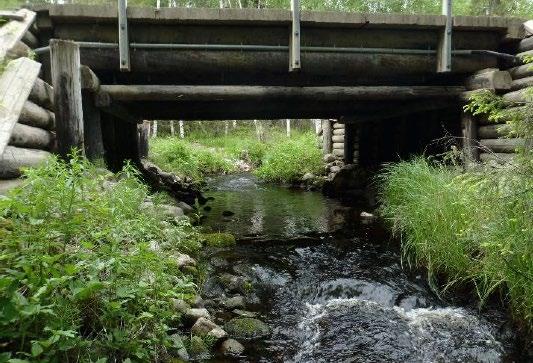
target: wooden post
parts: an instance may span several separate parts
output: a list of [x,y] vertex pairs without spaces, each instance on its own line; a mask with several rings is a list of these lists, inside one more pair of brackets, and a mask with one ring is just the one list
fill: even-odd
[[354,154],[355,132],[355,125],[352,120],[352,122],[345,122],[344,148],[344,160],[345,164],[352,164],[354,159]]
[[82,98],[84,122],[84,132],[85,152],[88,159],[94,161],[103,158],[104,154],[104,149],[102,136],[101,119],[101,114],[100,110],[96,105],[95,95],[98,91],[100,86],[100,82],[98,78],[90,68],[82,65],[80,69],[82,89]]
[[148,156],[149,148],[149,140],[150,122],[145,120],[144,119],[143,123],[138,125],[138,139],[139,157],[141,158],[145,158]]
[[326,120],[322,120],[323,140],[323,152],[324,154],[328,154],[332,152],[332,129],[331,120],[327,119]]
[[463,150],[465,158],[466,163],[474,161],[478,161],[479,157],[479,151],[477,147],[477,123],[474,117],[469,113],[462,113],[463,139]]
[[79,47],[75,42],[52,39],[50,43],[51,64],[52,82],[54,94],[58,151],[63,158],[67,158],[73,147],[83,152],[84,148],[84,140],[83,117],[80,72],[80,56]]
[[442,0],[442,15],[446,15],[446,22],[445,27],[442,32],[440,36],[439,43],[437,51],[437,72],[450,72],[451,70],[452,56],[451,58],[452,42],[452,0]]

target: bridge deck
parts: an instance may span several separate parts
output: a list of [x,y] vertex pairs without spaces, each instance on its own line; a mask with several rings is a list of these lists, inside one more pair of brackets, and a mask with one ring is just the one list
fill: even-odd
[[[105,80],[126,84],[255,84],[292,86],[404,84],[449,84],[454,74],[462,75],[497,65],[495,57],[454,55],[451,76],[437,76],[435,50],[446,18],[439,15],[390,15],[302,11],[301,21],[302,71],[298,74],[288,74],[288,49],[291,19],[289,10],[257,9],[205,9],[128,7],[129,37],[132,50],[131,54],[132,72],[118,73],[118,53],[117,8],[112,6],[47,5],[34,7],[38,14],[37,23],[43,34],[43,46],[52,38],[70,39],[81,42],[95,42],[108,43],[106,47],[81,49],[82,63],[89,66]],[[458,16],[453,19],[453,50],[498,50],[503,39],[513,39],[519,36],[521,20],[516,18]],[[146,48],[158,44],[171,44],[174,48],[160,49]],[[190,47],[177,49],[177,45]],[[413,55],[409,51],[420,52]]]

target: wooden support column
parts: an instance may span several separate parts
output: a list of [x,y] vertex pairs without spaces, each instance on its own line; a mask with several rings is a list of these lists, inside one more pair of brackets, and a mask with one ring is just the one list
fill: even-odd
[[101,112],[102,122],[102,129],[104,152],[104,159],[109,169],[114,172],[120,171],[123,167],[127,159],[135,164],[138,164],[140,160],[139,156],[138,135],[137,124],[132,122],[126,122],[119,118],[109,113]]
[[98,92],[100,83],[98,78],[87,66],[81,66],[82,100],[83,105],[85,154],[89,160],[94,161],[103,158],[104,154],[104,150],[101,125],[101,114],[100,109],[96,107],[95,100],[95,94]]
[[344,148],[344,160],[345,164],[352,164],[354,160],[354,156],[355,130],[356,125],[352,122],[345,122]]
[[58,151],[63,158],[67,158],[72,149],[76,148],[82,152],[84,151],[84,140],[83,117],[80,70],[80,56],[79,47],[75,42],[52,39],[50,45],[52,83],[54,94]]
[[464,112],[462,115],[463,137],[463,152],[465,157],[465,161],[468,165],[468,162],[474,162],[478,161],[479,157],[479,151],[477,147],[477,123],[474,117],[469,113]]
[[149,139],[150,125],[150,121],[144,120],[142,124],[138,124],[138,139],[139,157],[141,158],[145,158],[148,156],[149,148]]
[[329,120],[322,120],[322,126],[323,134],[322,132],[323,142],[323,152],[324,154],[328,154],[332,152],[332,129],[331,120],[327,119]]

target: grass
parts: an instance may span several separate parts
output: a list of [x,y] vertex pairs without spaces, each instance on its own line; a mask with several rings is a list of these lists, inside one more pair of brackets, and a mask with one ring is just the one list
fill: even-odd
[[529,329],[533,328],[533,181],[529,173],[523,173],[523,169],[511,165],[497,169],[484,169],[463,173],[460,169],[429,161],[421,158],[388,165],[380,176],[381,188],[381,214],[391,221],[395,233],[401,235],[404,254],[410,265],[427,267],[430,281],[435,281],[436,276],[444,276],[448,282],[447,288],[456,284],[473,283],[481,303],[497,291],[502,292],[509,303],[514,316]]
[[239,170],[236,166],[237,161],[241,160],[249,164],[260,178],[270,182],[292,183],[297,181],[307,172],[318,174],[322,173],[323,168],[321,151],[317,148],[315,136],[309,132],[293,132],[292,138],[287,138],[283,132],[275,128],[271,128],[265,140],[259,141],[253,129],[242,127],[232,131],[227,135],[216,135],[206,132],[190,132],[184,140],[174,137],[157,138],[151,141],[150,159],[161,167],[183,177],[188,176],[197,181],[202,181],[206,176],[218,174],[232,173]]
[[307,173],[312,173],[319,176],[323,171],[322,151],[317,148],[316,140],[314,135],[310,133],[300,135],[275,144],[266,152],[261,166],[257,169],[256,174],[261,178],[267,181],[272,182],[293,183],[298,182],[303,175]]
[[200,247],[199,236],[187,222],[168,220],[155,209],[142,206],[148,195],[147,188],[137,180],[135,171],[127,166],[118,176],[103,172],[77,156],[69,165],[53,157],[46,165],[28,171],[25,184],[0,200],[0,348],[0,362],[57,361],[126,361],[165,361],[174,355],[173,335],[180,319],[172,304],[172,298],[186,298],[195,294],[194,277],[180,272],[176,262],[176,255],[181,252],[193,252]]

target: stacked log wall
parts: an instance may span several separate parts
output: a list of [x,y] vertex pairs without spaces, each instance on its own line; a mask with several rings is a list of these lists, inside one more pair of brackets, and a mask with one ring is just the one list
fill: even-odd
[[[468,155],[476,161],[487,162],[494,161],[501,164],[511,161],[519,148],[525,146],[530,147],[524,139],[518,138],[510,134],[510,128],[505,117],[495,122],[485,116],[473,117],[466,115],[463,126],[464,145]],[[528,100],[528,87],[533,87],[533,64],[523,64],[501,70],[486,70],[485,75],[489,74],[493,77],[483,77],[478,74],[470,78],[466,85],[473,84],[471,80],[476,77],[493,80],[491,82],[478,82],[468,89],[474,90],[479,89],[488,89],[503,97],[507,104],[509,115],[521,109]],[[521,40],[518,44],[515,52],[518,57],[522,57],[526,55],[533,55],[533,36],[530,35]]]
[[[33,49],[39,46],[37,29],[34,24],[35,14],[29,10],[23,9],[12,13],[21,16],[10,18],[4,26],[8,29],[4,35],[0,27],[0,61],[7,63],[0,77],[0,103],[8,102],[12,105],[11,109],[5,111],[0,117],[2,122],[3,142],[0,149],[0,194],[20,184],[23,169],[39,165],[51,156],[55,149],[55,122],[53,88],[41,78],[43,70],[40,64],[33,60]],[[19,88],[15,87],[16,83],[11,80],[18,80]],[[29,75],[27,69],[36,72]],[[18,92],[21,86],[26,92]]]

